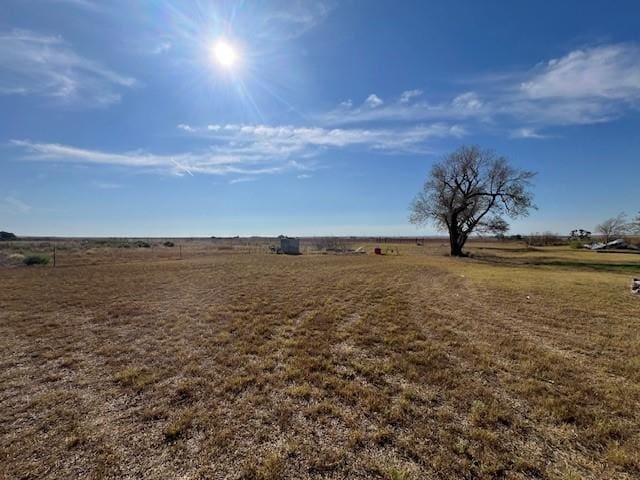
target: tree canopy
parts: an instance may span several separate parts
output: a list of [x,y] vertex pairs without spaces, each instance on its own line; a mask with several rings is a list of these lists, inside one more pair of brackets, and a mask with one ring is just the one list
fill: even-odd
[[528,190],[535,173],[514,168],[505,157],[499,156],[490,150],[483,150],[476,146],[463,146],[445,157],[433,166],[423,188],[414,199],[410,207],[411,211],[410,220],[413,224],[422,225],[432,222],[438,229],[449,232],[451,255],[462,256],[465,243],[472,233],[505,233],[510,228],[504,217],[515,218],[528,215],[529,209],[534,208],[532,193]]

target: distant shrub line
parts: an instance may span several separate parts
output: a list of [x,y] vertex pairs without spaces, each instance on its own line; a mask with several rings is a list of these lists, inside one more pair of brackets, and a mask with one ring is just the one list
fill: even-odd
[[0,231],[0,241],[7,241],[16,240],[17,238],[17,236],[13,233],[4,231]]
[[27,256],[23,259],[23,263],[28,266],[39,265],[47,265],[50,261],[50,257],[46,255],[40,254],[32,254]]

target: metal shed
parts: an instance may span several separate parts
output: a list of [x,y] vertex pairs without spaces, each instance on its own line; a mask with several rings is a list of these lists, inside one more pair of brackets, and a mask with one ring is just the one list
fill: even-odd
[[298,238],[289,237],[285,236],[280,236],[279,239],[280,243],[280,247],[279,249],[281,253],[292,255],[300,255],[300,243]]

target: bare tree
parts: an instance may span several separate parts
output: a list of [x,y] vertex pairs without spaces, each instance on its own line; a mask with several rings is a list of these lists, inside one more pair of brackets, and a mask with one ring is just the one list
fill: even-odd
[[634,220],[630,223],[630,231],[637,235],[640,235],[640,210]]
[[628,233],[629,226],[627,222],[626,214],[620,212],[616,217],[612,217],[604,221],[596,227],[596,232],[604,236],[605,243],[608,243],[612,237],[617,237],[622,236]]
[[463,146],[444,157],[442,161],[433,166],[421,192],[417,194],[410,207],[410,222],[420,225],[432,223],[439,229],[448,231],[450,239],[450,252],[452,256],[464,256],[463,248],[471,232],[505,233],[509,226],[502,216],[506,215],[512,218],[526,216],[530,208],[535,208],[532,202],[532,195],[527,189],[535,173],[518,170],[511,166],[506,158],[475,146]]

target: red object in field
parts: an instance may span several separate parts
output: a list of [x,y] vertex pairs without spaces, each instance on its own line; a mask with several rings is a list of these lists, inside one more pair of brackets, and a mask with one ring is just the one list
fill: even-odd
[[377,247],[375,248],[374,249],[374,254],[378,255],[382,255],[382,253],[381,248]]

